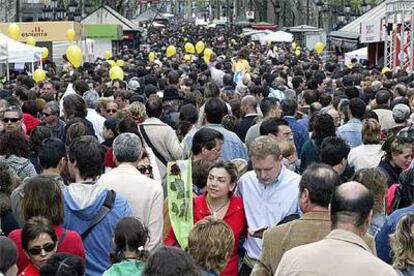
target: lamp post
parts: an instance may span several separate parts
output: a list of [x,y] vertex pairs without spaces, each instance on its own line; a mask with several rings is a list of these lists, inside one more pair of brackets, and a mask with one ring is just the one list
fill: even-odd
[[281,7],[279,3],[279,2],[280,1],[276,2],[275,10],[276,16],[276,25],[279,25],[280,21],[280,15]]
[[316,3],[318,11],[318,28],[321,28],[321,15],[323,11],[324,5],[323,1],[321,0],[316,0]]

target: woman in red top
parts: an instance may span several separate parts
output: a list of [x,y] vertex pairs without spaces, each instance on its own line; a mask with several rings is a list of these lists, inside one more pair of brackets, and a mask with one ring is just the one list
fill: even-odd
[[56,253],[57,247],[57,236],[49,220],[42,217],[32,217],[31,219],[27,220],[23,228],[22,233],[22,246],[28,257],[30,262],[19,276],[39,276],[39,271],[40,267],[44,265],[48,259]]
[[[206,193],[194,199],[194,223],[206,217],[211,216],[221,219],[229,225],[233,232],[234,238],[234,247],[231,254],[228,259],[227,265],[220,275],[225,276],[238,276],[238,255],[239,241],[246,233],[246,222],[242,199],[233,195],[233,191],[235,187],[238,174],[237,169],[231,162],[218,161],[209,168],[208,178],[206,188]],[[166,245],[177,245],[174,233],[171,227],[165,242]]]
[[[61,190],[55,180],[50,177],[42,176],[37,176],[30,179],[24,187],[24,197],[22,201],[23,216],[26,221],[32,217],[39,216],[47,218],[52,224],[58,240],[57,247],[57,252],[69,253],[81,257],[85,264],[85,252],[82,241],[79,234],[75,231],[67,230],[62,227],[64,218],[63,195]],[[30,263],[25,253],[22,248],[22,229],[12,231],[9,235],[9,238],[16,244],[18,251],[18,258],[17,265],[20,273]]]

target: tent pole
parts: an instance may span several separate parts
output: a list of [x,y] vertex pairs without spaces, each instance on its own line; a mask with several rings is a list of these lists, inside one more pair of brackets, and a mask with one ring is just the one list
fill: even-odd
[[7,81],[10,81],[10,76],[9,67],[9,63],[7,60],[6,64],[6,68],[7,74],[6,72],[7,77]]

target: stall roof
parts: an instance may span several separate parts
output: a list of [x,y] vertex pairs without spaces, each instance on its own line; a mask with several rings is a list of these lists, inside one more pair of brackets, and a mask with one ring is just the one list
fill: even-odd
[[300,26],[288,27],[287,26],[286,31],[293,33],[294,32],[316,32],[324,30],[313,26],[303,25],[298,25]]
[[141,22],[152,21],[158,19],[163,19],[165,18],[161,16],[157,10],[150,8],[149,9],[140,14],[137,18],[133,19],[133,21],[135,24],[139,24]]
[[366,22],[368,22],[379,18],[383,18],[385,16],[386,6],[386,1],[384,1],[364,14],[348,24],[339,30],[342,31],[351,32],[355,33],[360,34],[360,29],[361,23]]
[[126,18],[110,7],[106,5],[102,5],[102,6],[98,8],[93,12],[84,18],[81,22],[83,24],[118,24],[122,26],[123,31],[142,31],[142,28],[140,28],[134,23],[130,20]]

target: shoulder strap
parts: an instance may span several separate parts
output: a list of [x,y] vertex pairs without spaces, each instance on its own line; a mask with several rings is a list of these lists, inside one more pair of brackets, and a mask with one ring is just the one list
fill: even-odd
[[93,220],[90,223],[88,227],[85,231],[85,232],[81,234],[82,241],[84,241],[86,238],[97,224],[102,221],[105,217],[111,210],[115,201],[116,195],[115,191],[111,190],[108,190],[107,193],[104,203]]
[[166,167],[168,162],[167,161],[157,150],[151,142],[147,134],[143,125],[139,125],[139,129],[143,137],[143,138],[148,146],[152,149],[154,154],[158,159],[159,160],[160,160]]
[[67,232],[66,228],[64,228],[62,233],[60,237],[59,238],[58,244],[61,244],[64,240],[66,236]]

